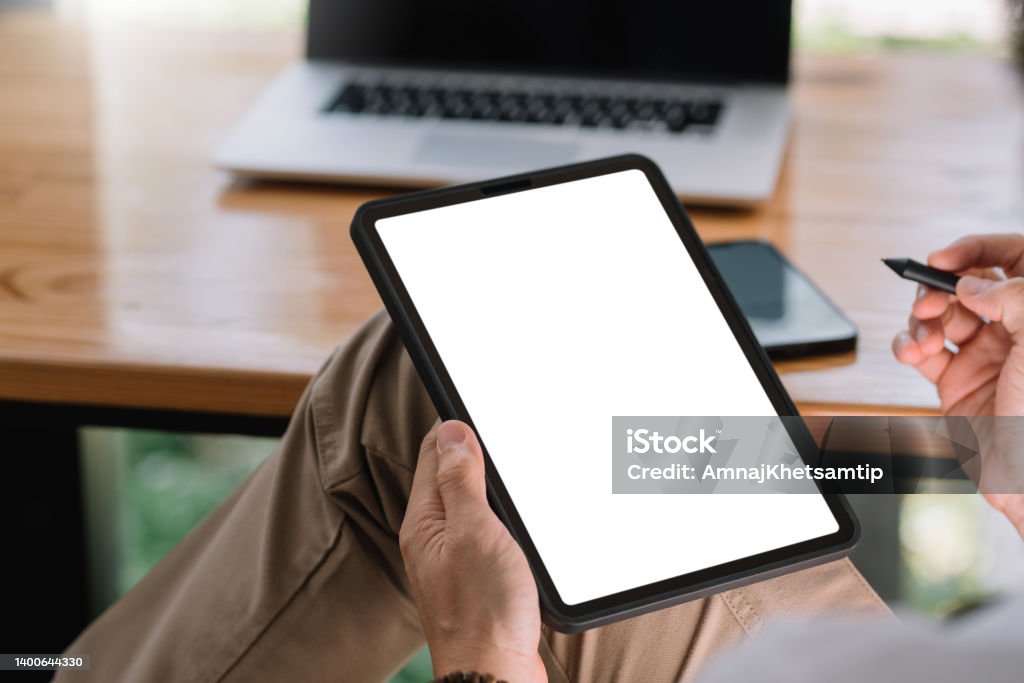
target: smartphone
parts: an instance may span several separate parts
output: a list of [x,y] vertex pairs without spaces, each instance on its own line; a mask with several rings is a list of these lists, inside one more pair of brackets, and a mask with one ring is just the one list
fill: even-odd
[[772,358],[788,358],[849,351],[856,348],[858,332],[856,325],[801,272],[770,244],[759,241],[739,241],[709,245],[708,251],[764,349]]

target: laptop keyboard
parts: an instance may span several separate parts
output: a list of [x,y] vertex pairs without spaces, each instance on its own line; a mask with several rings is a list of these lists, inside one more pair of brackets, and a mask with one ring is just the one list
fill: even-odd
[[595,128],[665,131],[678,134],[688,130],[711,131],[720,119],[724,106],[723,100],[712,98],[695,98],[619,97],[577,94],[568,95],[536,92],[378,84],[348,83],[326,109],[330,112],[416,118],[437,118],[461,120],[498,121]]

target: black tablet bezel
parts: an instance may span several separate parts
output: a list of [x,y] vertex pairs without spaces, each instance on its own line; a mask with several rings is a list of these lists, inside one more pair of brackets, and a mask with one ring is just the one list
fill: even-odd
[[[798,414],[762,347],[758,343],[682,207],[656,164],[640,155],[625,155],[499,179],[372,201],[360,207],[352,220],[351,237],[442,419],[459,419],[473,426],[473,421],[445,368],[435,346],[374,226],[380,219],[628,170],[640,170],[645,174],[769,398],[781,417]],[[488,492],[492,506],[521,546],[535,575],[546,623],[563,632],[580,631],[841,557],[850,551],[859,537],[859,526],[842,494],[823,488],[822,493],[840,528],[833,534],[773,550],[574,605],[564,604],[488,454],[484,435],[479,435],[484,450]],[[819,453],[809,432],[801,426],[795,433],[791,425],[801,421],[785,421],[795,443],[811,465]]]

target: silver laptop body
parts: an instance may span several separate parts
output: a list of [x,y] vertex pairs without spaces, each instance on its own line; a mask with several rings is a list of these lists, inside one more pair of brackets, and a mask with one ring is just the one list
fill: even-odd
[[[656,160],[679,195],[690,202],[745,206],[771,196],[784,153],[789,122],[788,80],[790,3],[786,0],[728,0],[666,4],[650,0],[619,3],[624,13],[648,14],[639,28],[572,14],[590,3],[561,0],[566,16],[553,19],[548,34],[531,38],[543,46],[533,54],[521,42],[530,32],[516,31],[516,19],[535,15],[540,23],[551,3],[524,0],[508,9],[518,17],[474,15],[472,0],[410,0],[392,5],[378,0],[311,0],[306,59],[287,68],[234,127],[215,154],[215,164],[243,175],[393,186],[423,187],[472,181],[623,153],[639,153]],[[578,24],[604,26],[600,39],[612,56],[580,46],[595,36],[566,37]],[[760,43],[719,45],[728,37],[756,35]],[[658,51],[658,42],[689,41],[684,47]],[[687,30],[672,31],[668,23],[686,19]],[[463,39],[466,35],[485,35],[486,41]],[[380,27],[410,25],[405,32]],[[704,55],[701,40],[716,54]],[[619,30],[629,33],[629,39],[615,38]],[[588,64],[577,52],[592,55]],[[431,34],[444,43],[435,47]]]

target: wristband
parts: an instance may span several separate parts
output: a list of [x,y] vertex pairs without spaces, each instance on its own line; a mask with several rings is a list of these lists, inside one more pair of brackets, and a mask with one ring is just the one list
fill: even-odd
[[468,672],[456,671],[434,679],[431,683],[507,683],[506,681],[496,679],[492,674],[483,674],[473,671]]

